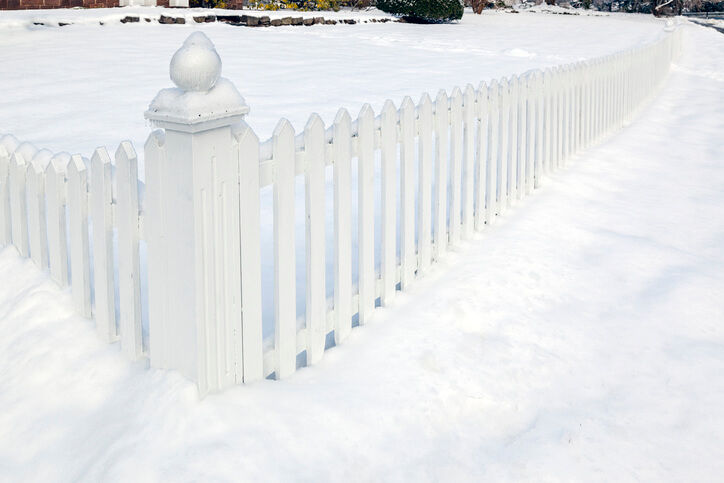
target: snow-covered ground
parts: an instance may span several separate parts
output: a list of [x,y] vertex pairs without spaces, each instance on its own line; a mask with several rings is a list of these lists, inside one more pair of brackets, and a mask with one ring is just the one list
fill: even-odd
[[[596,481],[717,481],[724,472],[724,119],[724,37],[712,29],[686,24],[683,51],[661,93],[623,131],[575,159],[488,230],[460,248],[387,308],[378,308],[369,324],[326,353],[323,362],[281,382],[263,381],[199,400],[195,386],[175,373],[123,361],[117,344],[108,346],[97,338],[93,322],[73,314],[69,296],[11,248],[0,250],[0,481],[464,481],[557,480]],[[364,101],[378,108],[384,100],[443,88],[649,43],[662,35],[662,22],[643,16],[578,17],[526,13],[467,15],[459,25],[426,27],[394,24],[310,27],[304,30],[244,29],[218,25],[203,26],[224,59],[224,75],[234,81],[253,109],[248,122],[264,136],[283,115],[300,128],[312,110],[329,122],[340,105],[355,112]],[[148,132],[141,114],[159,88],[168,86],[168,58],[195,26],[142,25],[3,29],[0,33],[0,130],[54,150],[80,151],[87,156],[96,144],[114,145],[129,136],[139,149]]]

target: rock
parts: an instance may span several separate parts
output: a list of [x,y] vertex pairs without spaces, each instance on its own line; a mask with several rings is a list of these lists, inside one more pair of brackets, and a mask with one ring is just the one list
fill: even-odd
[[264,26],[268,26],[271,24],[270,17],[268,16],[261,16],[259,20],[260,25]]
[[325,21],[324,17],[314,17],[314,24],[323,24]]
[[312,18],[307,18],[303,19],[303,25],[308,26],[310,26],[314,24],[314,19]]
[[290,20],[292,20],[291,24],[296,26],[301,25],[303,25],[303,21],[304,21],[303,17],[297,17]]
[[175,19],[175,23],[178,24],[185,24],[185,18],[179,17]]
[[206,19],[206,17],[202,16],[194,16],[193,19],[196,23],[205,23]]
[[216,17],[214,16],[207,16],[205,20],[206,23],[216,22]]
[[325,25],[336,25],[337,23],[337,21],[333,20],[325,20]]
[[272,27],[273,26],[281,26],[282,24],[282,20],[280,19],[272,19],[270,23]]
[[290,17],[285,17],[281,19],[281,25],[292,25],[292,18]]
[[132,23],[139,22],[141,18],[132,16],[127,16],[122,19],[121,18],[121,23]]
[[259,24],[259,19],[258,17],[250,16],[245,16],[246,18],[246,25],[251,27],[258,26]]
[[163,15],[161,15],[159,19],[159,23],[164,24],[174,24],[176,23],[174,18]]

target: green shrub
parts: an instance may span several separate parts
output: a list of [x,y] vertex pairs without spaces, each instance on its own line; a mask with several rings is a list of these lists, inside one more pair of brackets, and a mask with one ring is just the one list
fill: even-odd
[[463,15],[463,4],[458,0],[377,0],[376,8],[393,15],[401,16],[411,21],[415,21],[429,23],[437,23],[448,22],[461,19]]

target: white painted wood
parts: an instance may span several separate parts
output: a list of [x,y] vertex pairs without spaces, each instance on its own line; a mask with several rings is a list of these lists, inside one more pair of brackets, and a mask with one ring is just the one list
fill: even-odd
[[380,228],[381,232],[380,256],[381,264],[380,268],[382,288],[380,297],[382,306],[386,306],[394,300],[397,282],[396,278],[397,262],[397,197],[396,193],[397,173],[397,120],[398,114],[393,102],[387,99],[380,114],[381,122],[381,220]]
[[514,205],[518,197],[518,170],[519,166],[518,159],[518,155],[520,127],[519,122],[520,84],[517,75],[512,75],[509,85],[510,95],[509,143],[508,145],[509,153],[508,157],[507,200],[507,206]]
[[500,87],[498,81],[494,79],[488,88],[487,96],[489,108],[488,139],[488,149],[486,171],[486,201],[485,222],[489,225],[494,222],[497,211],[497,192],[498,169],[499,155],[499,140],[500,118],[499,104],[500,100]]
[[488,146],[489,140],[488,136],[490,105],[488,97],[488,87],[485,82],[481,82],[476,93],[476,97],[478,105],[478,117],[476,151],[477,149],[476,178],[475,213],[475,229],[479,231],[483,229],[486,219],[486,194],[487,182]]
[[109,342],[116,339],[116,322],[113,241],[112,198],[111,173],[111,160],[105,148],[97,148],[91,159],[91,199],[92,203],[90,211],[92,221],[93,237],[94,278],[95,300],[95,311],[94,315],[98,332],[102,339]]
[[510,88],[509,81],[503,76],[499,87],[500,107],[498,166],[497,188],[498,196],[498,201],[497,214],[500,215],[504,214],[508,205],[508,178],[510,130]]
[[476,148],[475,137],[477,129],[477,118],[476,113],[477,105],[475,88],[469,83],[464,90],[463,111],[464,128],[463,135],[463,158],[462,181],[462,230],[461,234],[463,239],[468,239],[472,237],[474,225],[475,187],[475,156]]
[[236,137],[238,157],[240,213],[241,273],[242,340],[243,380],[246,384],[264,378],[263,369],[263,340],[261,274],[261,249],[260,234],[261,230],[259,184],[259,139],[252,129],[242,122],[242,130]]
[[335,117],[333,130],[334,169],[334,257],[334,310],[336,315],[334,328],[335,338],[335,343],[338,344],[347,338],[352,328],[352,261],[351,188],[351,117],[346,110],[340,109]]
[[357,118],[359,148],[358,159],[358,238],[359,316],[359,324],[363,325],[368,319],[375,307],[375,292],[374,239],[374,115],[370,106],[366,103],[362,108]]
[[273,157],[275,165],[275,175],[273,199],[274,209],[274,252],[275,292],[274,296],[275,314],[275,370],[277,379],[285,378],[294,373],[296,369],[296,293],[295,220],[294,143],[295,136],[293,126],[285,119],[281,119],[273,132]]
[[551,78],[552,74],[550,69],[546,68],[542,76],[543,114],[543,160],[542,160],[544,175],[548,174],[551,169],[553,132],[552,123],[553,121],[552,106],[553,91]]
[[449,108],[449,101],[445,90],[440,90],[435,101],[435,114],[434,118],[435,140],[435,174],[433,198],[434,230],[434,237],[433,258],[439,262],[446,250],[448,241],[447,222],[448,154]]
[[524,158],[525,174],[525,195],[530,195],[533,189],[535,156],[535,145],[536,139],[535,135],[536,123],[536,75],[535,71],[529,71],[525,77],[525,91],[526,95],[525,112],[525,142],[523,147],[525,154]]
[[9,169],[11,209],[12,229],[12,238],[13,244],[22,257],[29,257],[29,251],[28,217],[26,187],[26,172],[28,167],[27,162],[19,152],[15,152],[11,157]]
[[429,269],[432,258],[432,167],[433,153],[432,149],[433,129],[432,100],[428,94],[424,93],[420,100],[418,109],[419,115],[418,160],[419,165],[418,182],[419,195],[418,210],[418,275],[422,275]]
[[455,87],[451,95],[450,102],[450,188],[449,211],[449,245],[456,245],[460,241],[461,233],[462,177],[463,149],[463,94],[459,87]]
[[70,160],[67,170],[68,176],[68,202],[70,238],[72,294],[74,308],[77,313],[87,318],[91,318],[90,265],[88,230],[88,209],[87,170],[84,161],[79,155],[73,155]]
[[0,244],[7,247],[12,241],[11,208],[10,203],[9,174],[10,156],[4,145],[0,143]]
[[65,172],[65,163],[63,159],[57,156],[52,158],[46,169],[47,230],[48,237],[50,277],[63,288],[68,286],[68,256],[65,195],[66,195]]
[[540,188],[544,174],[543,160],[544,154],[544,107],[545,97],[543,81],[543,73],[536,69],[535,74],[535,140],[534,165],[534,189]]
[[400,281],[402,290],[407,289],[414,280],[417,261],[415,244],[415,106],[410,97],[404,97],[400,109],[400,131],[401,135],[400,144],[400,199],[401,207],[400,211],[401,263],[401,272]]
[[119,295],[120,329],[121,351],[128,360],[136,360],[143,354],[141,323],[140,266],[139,252],[138,199],[138,174],[137,156],[130,142],[124,141],[117,150],[115,155],[116,171],[117,217],[116,224],[118,232],[119,282]]
[[[168,186],[163,180],[168,180],[168,169],[165,145],[165,136],[163,130],[156,130],[149,135],[144,148],[146,195],[146,208],[148,244],[147,249],[149,323],[149,359],[152,367],[163,368],[170,367],[167,352],[171,350],[172,325],[168,315],[169,294],[168,285],[170,281],[167,266],[170,246],[167,238],[170,234],[171,227],[166,226],[165,199]],[[93,165],[94,183],[95,188],[96,169]],[[169,348],[165,346],[169,341]]]
[[47,229],[46,212],[45,189],[45,176],[44,167],[38,157],[36,156],[29,165],[26,174],[26,186],[28,202],[28,212],[30,253],[33,261],[39,268],[44,269],[48,267]]
[[304,129],[304,142],[307,167],[305,175],[306,249],[306,319],[307,335],[306,352],[308,365],[317,364],[323,357],[326,339],[326,318],[325,243],[325,162],[324,154],[325,144],[325,129],[322,118],[312,113]]

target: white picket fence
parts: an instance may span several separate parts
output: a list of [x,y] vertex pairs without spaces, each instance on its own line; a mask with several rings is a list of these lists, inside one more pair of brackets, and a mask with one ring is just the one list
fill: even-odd
[[[658,90],[681,47],[680,30],[652,45],[603,58],[515,76],[438,94],[434,101],[425,93],[417,105],[407,96],[398,110],[389,100],[377,117],[366,104],[355,119],[341,109],[330,128],[314,113],[299,136],[285,119],[278,123],[272,138],[262,144],[244,121],[194,134],[155,130],[145,145],[146,187],[137,179],[137,156],[129,141],[120,144],[113,164],[105,149],[96,150],[89,162],[78,156],[52,156],[6,136],[0,139],[0,244],[14,245],[22,256],[28,256],[62,286],[71,283],[75,311],[96,320],[99,334],[109,342],[119,339],[122,351],[131,361],[150,354],[152,366],[176,368],[198,382],[201,393],[271,376],[283,379],[296,371],[298,355],[306,352],[307,366],[322,359],[329,332],[339,344],[350,334],[355,317],[362,326],[378,303],[384,306],[430,268],[448,248],[494,222],[510,206],[539,186],[546,174],[563,166],[566,160],[617,129]],[[262,297],[260,247],[260,189],[273,186],[274,280],[274,344],[262,341]],[[297,321],[295,238],[295,177],[305,181],[306,316],[303,325]],[[325,167],[333,166],[334,300],[327,302],[325,267]],[[139,253],[142,241],[148,243],[148,342],[144,344],[141,321],[141,267]],[[179,166],[201,137],[217,154],[203,161],[212,171],[190,166],[185,179]],[[375,234],[375,183],[381,187],[380,232]],[[353,240],[352,207],[357,202],[357,237]],[[375,157],[381,161],[380,178],[375,179]],[[379,267],[375,263],[376,238],[379,244]],[[359,277],[352,277],[355,262]]]

